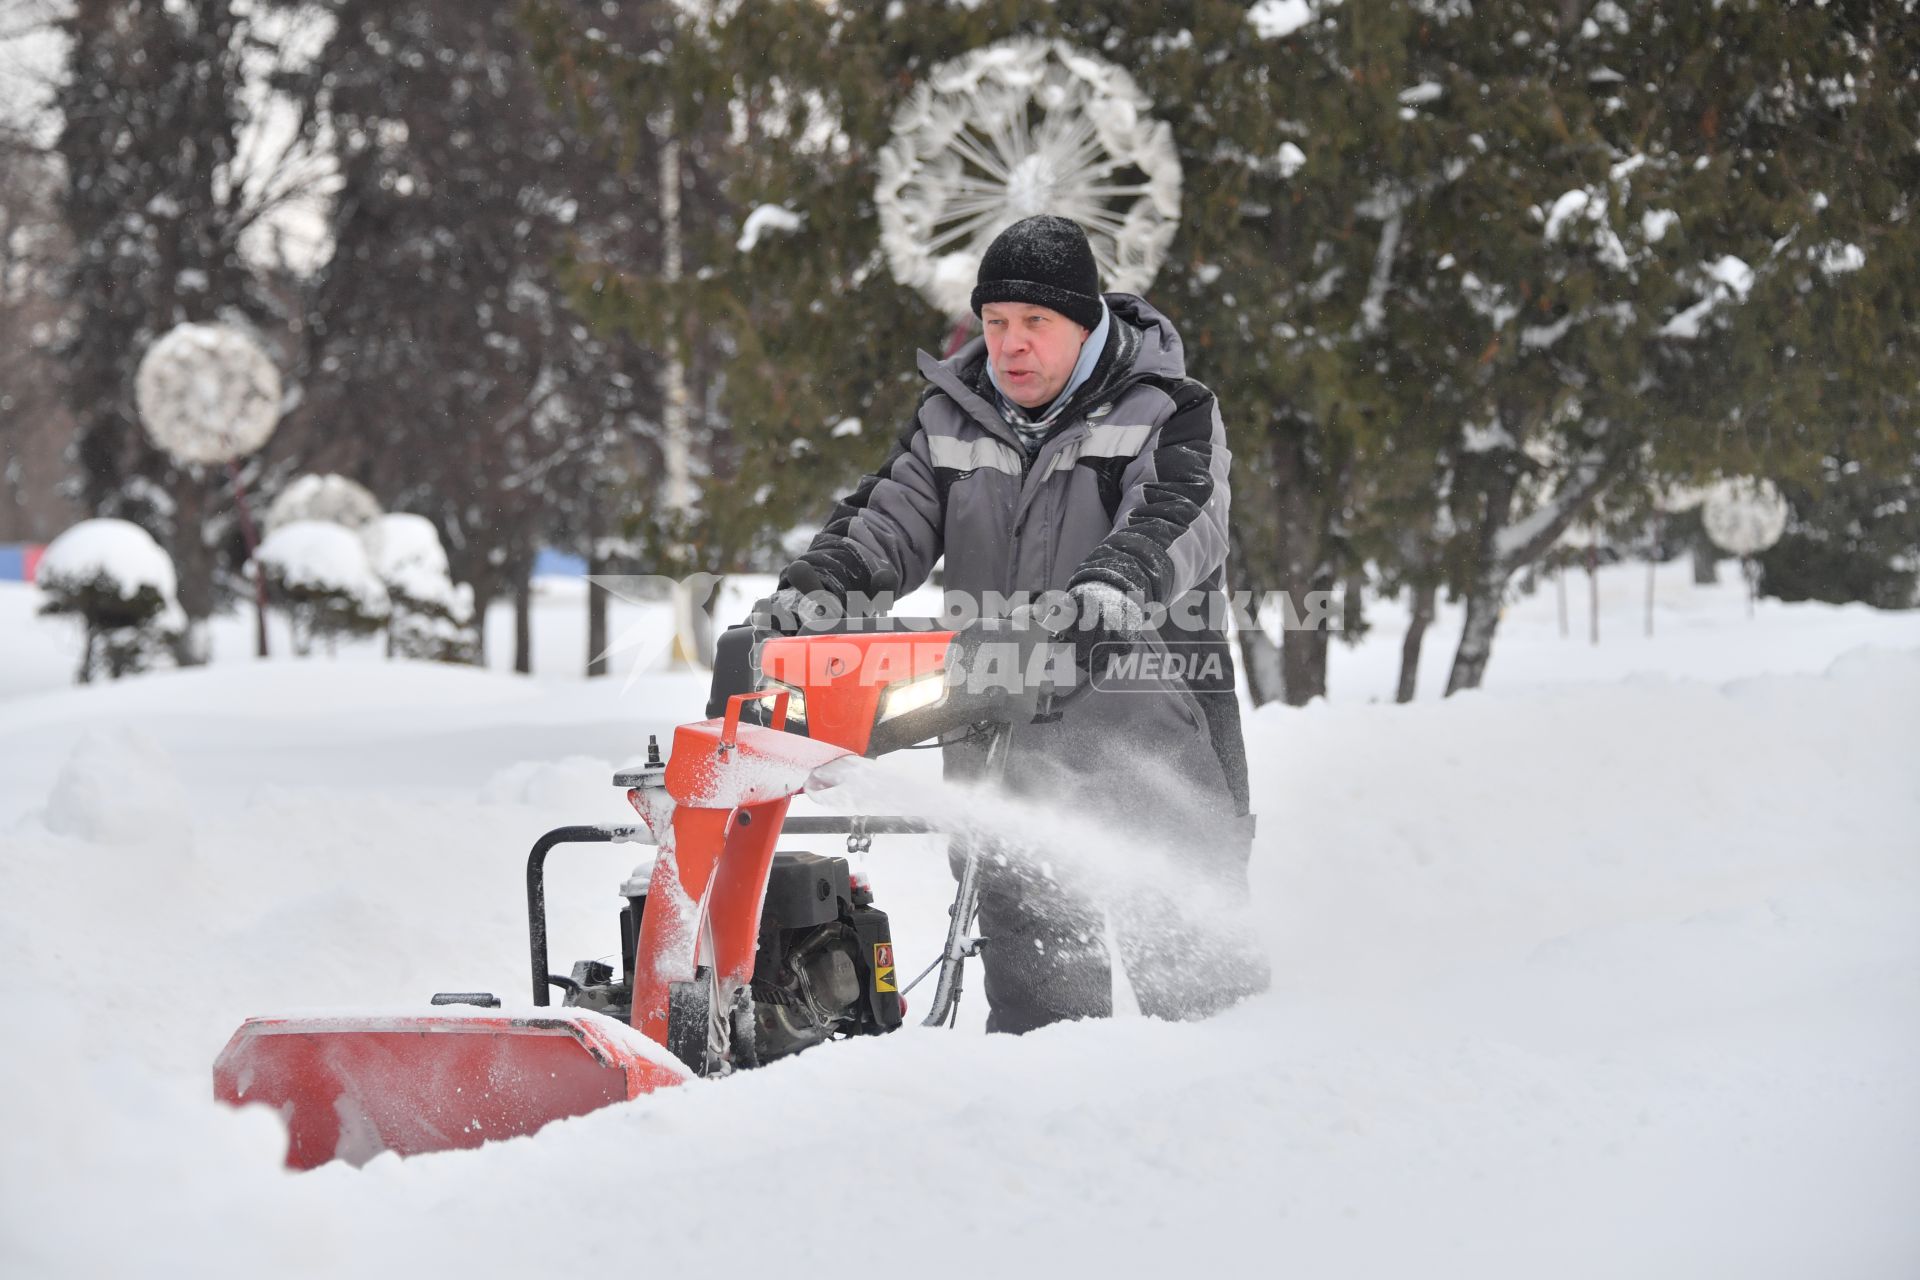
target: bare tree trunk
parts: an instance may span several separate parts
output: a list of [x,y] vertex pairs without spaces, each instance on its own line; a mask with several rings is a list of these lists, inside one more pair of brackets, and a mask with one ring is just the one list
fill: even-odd
[[1395,702],[1408,703],[1415,698],[1419,664],[1425,634],[1434,617],[1436,609],[1437,585],[1432,583],[1412,587],[1412,616],[1402,647],[1401,664]]
[[1655,609],[1657,568],[1659,564],[1664,530],[1665,513],[1656,505],[1653,520],[1653,532],[1648,554],[1645,591],[1645,635],[1652,638],[1655,631]]
[[1590,644],[1597,646],[1600,638],[1599,625],[1599,596],[1597,580],[1597,548],[1590,544],[1586,551],[1586,568],[1589,581]]
[[213,556],[204,539],[206,488],[199,476],[182,467],[170,488],[175,500],[171,553],[176,573],[178,603],[188,622],[173,646],[177,663],[184,667],[204,665],[209,657],[207,622],[213,607]]
[[[1280,648],[1283,696],[1289,705],[1304,706],[1314,698],[1326,696],[1326,670],[1328,651],[1328,631],[1323,627],[1283,629]],[[1331,591],[1335,579],[1329,571],[1324,576],[1314,575],[1307,580],[1308,591]]]
[[[662,444],[666,475],[665,496],[668,508],[678,515],[692,510],[695,495],[691,472],[690,401],[683,334],[670,330],[662,370]],[[660,214],[662,225],[662,276],[669,286],[679,283],[683,272],[680,149],[674,117],[668,112],[662,130],[659,163]],[[675,666],[704,666],[692,590],[683,577],[672,589],[674,636],[670,659]],[[682,565],[682,572],[696,566]]]
[[521,674],[530,674],[532,669],[531,649],[532,639],[531,610],[531,570],[523,570],[516,575],[514,591],[514,617],[515,641],[514,672]]
[[[1297,616],[1311,617],[1306,598],[1314,592],[1331,593],[1337,581],[1331,522],[1345,484],[1344,470],[1330,476],[1305,458],[1305,424],[1281,423],[1271,431],[1273,484],[1277,509],[1277,538],[1281,588],[1292,596]],[[1280,645],[1283,695],[1288,704],[1298,706],[1325,695],[1328,633],[1324,626],[1286,627],[1283,622]]]
[[[484,670],[487,666],[487,629],[486,622],[493,596],[491,588],[482,583],[468,579],[473,591],[473,625],[475,640],[474,661],[476,666]],[[456,580],[459,571],[456,567]]]
[[607,559],[600,554],[599,539],[595,539],[588,560],[589,580],[587,586],[588,623],[586,675],[590,678],[605,676],[607,672],[608,593],[593,580],[606,573]]
[[1496,581],[1479,583],[1466,599],[1466,613],[1462,636],[1450,674],[1446,693],[1450,695],[1460,690],[1480,687],[1490,655],[1492,641],[1498,622],[1504,595],[1505,578]]
[[1237,633],[1240,652],[1240,671],[1250,701],[1255,708],[1284,698],[1279,648],[1265,631],[1260,613],[1260,596],[1250,585],[1257,577],[1251,570],[1246,544],[1237,522],[1229,531],[1228,574],[1224,589],[1230,593],[1235,589],[1246,591],[1248,596],[1247,621],[1250,625],[1240,628]]
[[1367,630],[1364,607],[1364,589],[1367,581],[1364,572],[1357,570],[1347,575],[1343,583],[1342,608],[1342,625],[1343,639],[1349,643],[1356,642]]
[[1692,551],[1693,579],[1695,585],[1715,585],[1717,581],[1717,567],[1718,559],[1713,550],[1702,541],[1695,544]]
[[1238,636],[1241,652],[1241,666],[1250,700],[1255,707],[1284,699],[1284,681],[1280,647],[1258,626],[1240,629]]
[[1480,532],[1480,550],[1471,587],[1467,593],[1462,634],[1445,691],[1448,697],[1462,689],[1478,688],[1483,680],[1507,585],[1514,566],[1500,553],[1499,537],[1508,527],[1517,480],[1516,459],[1488,459],[1494,467],[1486,487]]

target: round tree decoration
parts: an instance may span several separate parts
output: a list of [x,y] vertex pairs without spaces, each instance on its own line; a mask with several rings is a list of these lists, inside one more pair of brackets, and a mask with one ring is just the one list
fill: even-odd
[[893,118],[893,140],[880,152],[876,198],[883,245],[893,276],[954,319],[967,318],[981,255],[997,232],[1028,216],[1049,212],[1072,219],[1087,231],[1106,289],[1141,293],[1157,274],[1179,222],[1182,172],[1169,124],[1151,118],[1152,104],[1124,69],[1064,42],[1019,37],[987,46],[933,67]]
[[155,342],[144,355],[137,371],[135,390],[140,417],[150,439],[177,461],[200,465],[226,464],[256,451],[266,443],[279,422],[282,379],[271,357],[250,334],[231,326],[189,323],[177,326]]
[[1787,503],[1770,481],[1748,477],[1737,477],[1720,481],[1709,490],[1702,504],[1702,520],[1707,535],[1716,546],[1741,559],[1743,574],[1748,586],[1748,614],[1752,617],[1756,584],[1752,557],[1776,545],[1784,532],[1790,512]]
[[1715,544],[1732,555],[1750,557],[1771,548],[1783,535],[1789,514],[1787,504],[1773,484],[1767,480],[1742,477],[1723,480],[1710,489],[1703,503],[1702,518],[1707,534]]
[[[279,371],[269,353],[246,331],[227,325],[186,323],[176,326],[153,343],[143,355],[134,380],[137,410],[149,438],[177,462],[188,465],[226,465],[234,489],[249,560],[254,558],[258,542],[237,461],[265,445],[279,422],[282,389]],[[268,656],[265,584],[256,564],[255,585],[257,654]]]

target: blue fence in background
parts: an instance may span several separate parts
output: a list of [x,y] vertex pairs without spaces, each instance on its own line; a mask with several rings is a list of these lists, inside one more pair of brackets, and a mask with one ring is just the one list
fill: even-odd
[[587,561],[582,557],[546,547],[537,553],[532,572],[534,577],[582,577],[588,572]]
[[44,548],[44,544],[0,544],[0,581],[19,581],[30,582],[34,580],[34,573]]

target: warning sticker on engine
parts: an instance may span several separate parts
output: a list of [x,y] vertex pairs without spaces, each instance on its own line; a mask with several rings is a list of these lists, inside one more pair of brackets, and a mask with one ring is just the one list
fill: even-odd
[[873,967],[875,991],[881,993],[889,993],[898,992],[894,981],[894,965],[893,952],[891,943],[874,943],[874,956]]

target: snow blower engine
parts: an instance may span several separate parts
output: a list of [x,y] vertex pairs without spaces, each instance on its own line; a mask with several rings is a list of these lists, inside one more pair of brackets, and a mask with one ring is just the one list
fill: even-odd
[[[894,979],[891,932],[887,915],[873,905],[873,895],[865,876],[851,873],[845,857],[782,850],[772,856],[761,910],[753,974],[727,1011],[731,1067],[757,1066],[838,1036],[885,1033],[900,1026],[905,1008]],[[535,966],[549,986],[562,989],[564,1006],[592,1010],[625,1023],[631,1020],[635,962],[653,867],[644,864],[621,888],[624,904],[618,913],[622,963],[619,973],[598,959],[575,962],[569,978],[545,974],[543,924],[535,930]],[[674,1034],[667,1047],[688,1063],[704,1056],[710,1010],[671,1007],[668,1021]],[[699,1004],[707,986],[698,980],[676,995],[681,1002]],[[540,893],[537,867],[529,884]],[[578,837],[578,829],[564,828],[561,832]]]

